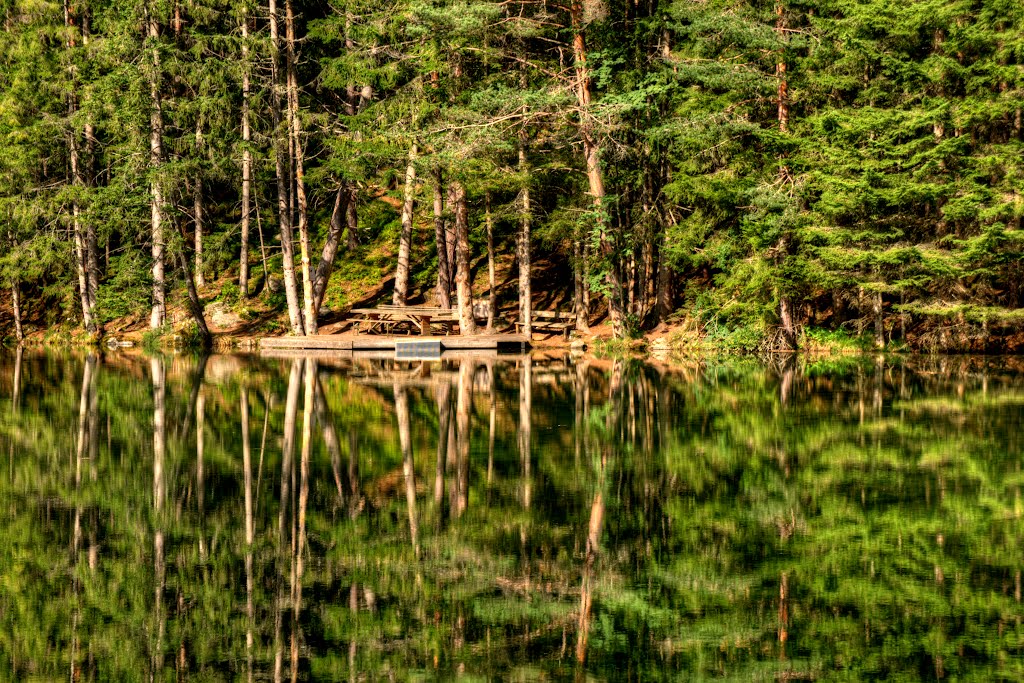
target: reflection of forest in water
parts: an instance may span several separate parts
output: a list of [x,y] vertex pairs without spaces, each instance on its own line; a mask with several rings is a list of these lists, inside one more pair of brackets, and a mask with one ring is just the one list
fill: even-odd
[[506,679],[723,677],[736,679],[881,678],[1024,679],[1024,629],[1021,625],[1023,376],[1010,360],[922,358],[769,367],[749,362],[679,368],[555,357],[471,358],[442,362],[274,360],[239,356],[148,358],[134,355],[76,356],[20,351],[0,358],[0,515],[0,674],[3,678],[328,680],[469,674]]

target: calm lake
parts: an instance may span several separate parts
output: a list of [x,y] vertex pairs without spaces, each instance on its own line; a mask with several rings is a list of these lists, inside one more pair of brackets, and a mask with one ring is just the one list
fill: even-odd
[[869,357],[777,367],[746,360],[675,367],[550,356],[452,359],[440,362],[347,359],[291,360],[238,355],[149,357],[131,352],[88,356],[27,351],[0,355],[0,678],[7,680],[511,680],[1024,680],[1021,571],[1024,566],[1024,361],[979,358]]

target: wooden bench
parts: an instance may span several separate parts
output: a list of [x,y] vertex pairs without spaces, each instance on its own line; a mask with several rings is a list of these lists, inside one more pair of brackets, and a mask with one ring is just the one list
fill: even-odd
[[[568,340],[571,332],[575,325],[575,314],[569,312],[547,311],[531,311],[531,326],[533,331],[542,332],[560,332],[564,339]],[[523,332],[523,323],[518,320],[515,324],[516,334]]]

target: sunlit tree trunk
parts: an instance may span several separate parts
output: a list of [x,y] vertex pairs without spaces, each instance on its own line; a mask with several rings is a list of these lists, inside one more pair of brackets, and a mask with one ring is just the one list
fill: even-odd
[[152,260],[152,274],[153,282],[150,327],[155,330],[163,325],[166,316],[165,293],[165,242],[163,221],[164,217],[164,198],[162,182],[160,176],[163,160],[163,123],[161,93],[161,61],[157,42],[159,38],[159,26],[152,7],[147,5],[146,9],[147,15],[148,37],[151,42],[150,113],[150,159],[151,175],[150,184]]
[[203,238],[204,222],[204,209],[202,180],[197,177],[193,191],[194,230],[193,237],[195,266],[194,279],[196,287],[205,287],[204,264],[204,242]]
[[290,125],[283,131],[281,92],[282,78],[279,21],[276,0],[268,0],[269,21],[272,57],[271,61],[273,85],[271,89],[271,106],[272,122],[274,126],[275,172],[278,200],[279,233],[282,246],[283,280],[292,334],[301,335],[304,331],[294,264],[294,240],[291,218],[291,192],[289,149]]
[[[532,336],[532,293],[531,282],[532,274],[531,251],[531,202],[529,181],[524,179],[524,184],[520,191],[520,229],[517,236],[517,247],[516,251],[519,271],[518,287],[519,303],[519,317],[522,331],[529,340]],[[524,178],[528,178],[528,167],[524,131],[518,138],[518,162],[519,172]]]
[[606,195],[603,172],[601,166],[601,146],[594,132],[590,118],[591,94],[591,82],[587,58],[582,0],[571,0],[570,15],[574,34],[572,43],[575,73],[575,92],[579,109],[579,131],[583,144],[587,179],[594,207],[599,240],[602,256],[606,258],[609,316],[614,336],[620,338],[625,334],[622,285],[611,240],[608,234],[609,227],[604,203]]
[[298,212],[298,228],[299,234],[303,300],[304,329],[305,335],[317,335],[318,326],[312,287],[311,259],[307,204],[304,179],[304,156],[302,142],[302,129],[299,114],[299,97],[295,46],[296,42],[293,9],[291,0],[285,0],[286,14],[287,52],[286,58],[287,68],[287,96],[294,173],[294,196]]
[[11,286],[13,315],[15,327],[16,338],[20,346],[24,339],[24,333],[22,319],[20,289],[20,283],[15,280]]
[[[788,133],[789,107],[787,70],[784,51],[780,51],[779,58],[776,65],[777,91],[777,116],[780,133]],[[793,304],[788,293],[782,291],[779,297],[779,312],[781,325],[783,350],[796,350],[798,346],[796,323],[793,314]],[[777,18],[775,29],[780,41],[784,41],[786,28],[784,10],[782,2],[778,2],[775,7]],[[780,241],[779,251],[783,259],[791,247],[789,236],[784,235]],[[780,173],[783,178],[789,177],[789,169],[785,166],[781,166]]]
[[241,224],[241,238],[239,268],[239,287],[244,298],[249,295],[249,246],[252,164],[250,110],[250,105],[249,22],[246,5],[242,4],[241,9],[241,49],[242,91],[241,117],[242,151]]
[[[102,324],[97,315],[97,300],[100,274],[99,261],[97,227],[95,220],[86,220],[84,228],[85,267],[87,278],[87,304],[97,332],[102,332]],[[84,185],[91,187],[95,180],[95,163],[94,158],[95,128],[91,122],[87,121],[83,126],[84,150],[84,159],[80,162],[84,169],[82,175]],[[89,26],[89,15],[87,10],[82,12],[81,25],[81,33],[83,46],[88,46],[91,38]]]
[[461,335],[473,335],[477,333],[473,309],[472,280],[470,268],[471,250],[469,241],[468,214],[465,189],[461,182],[455,181],[450,184],[449,188],[450,194],[449,201],[453,208],[456,239],[456,288],[458,304],[458,312]]
[[401,216],[401,230],[393,298],[393,305],[405,305],[407,301],[414,215],[415,179],[415,163],[418,151],[415,141],[410,147],[405,175],[404,194]]
[[[194,227],[193,236],[195,269],[194,278],[196,287],[205,287],[204,264],[204,242],[203,237],[205,214],[203,188],[203,177],[201,172],[197,172],[193,189],[193,219]],[[197,118],[195,136],[196,155],[203,154],[204,141],[202,125],[203,121],[201,115]]]
[[[81,213],[80,199],[77,195],[72,199],[71,214],[76,271],[78,278],[80,302],[83,316],[83,325],[91,334],[96,332],[93,308],[90,304],[90,295],[87,269],[86,242]],[[70,52],[76,45],[76,37],[79,32],[76,24],[77,18],[71,5],[65,0],[64,7],[65,28],[67,29],[67,42],[69,65],[69,78],[72,83],[72,91],[68,98],[68,119],[72,120],[77,110],[77,92],[74,86],[76,79],[75,69]],[[72,124],[69,134],[69,160],[73,186],[77,194],[85,185],[80,165],[80,144],[77,126]]]
[[433,207],[435,234],[438,264],[438,271],[436,289],[436,295],[437,305],[444,308],[451,308],[451,266],[446,228],[443,213],[443,177],[441,168],[435,168],[433,172]]

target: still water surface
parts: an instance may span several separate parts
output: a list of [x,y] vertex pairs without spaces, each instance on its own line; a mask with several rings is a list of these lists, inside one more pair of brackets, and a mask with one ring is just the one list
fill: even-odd
[[453,360],[440,363],[274,359],[240,356],[150,358],[140,355],[75,356],[26,351],[0,360],[0,679],[45,680],[572,680],[1024,680],[1021,590],[1024,378],[1012,360],[911,358],[773,367],[747,361],[676,368],[552,357]]

